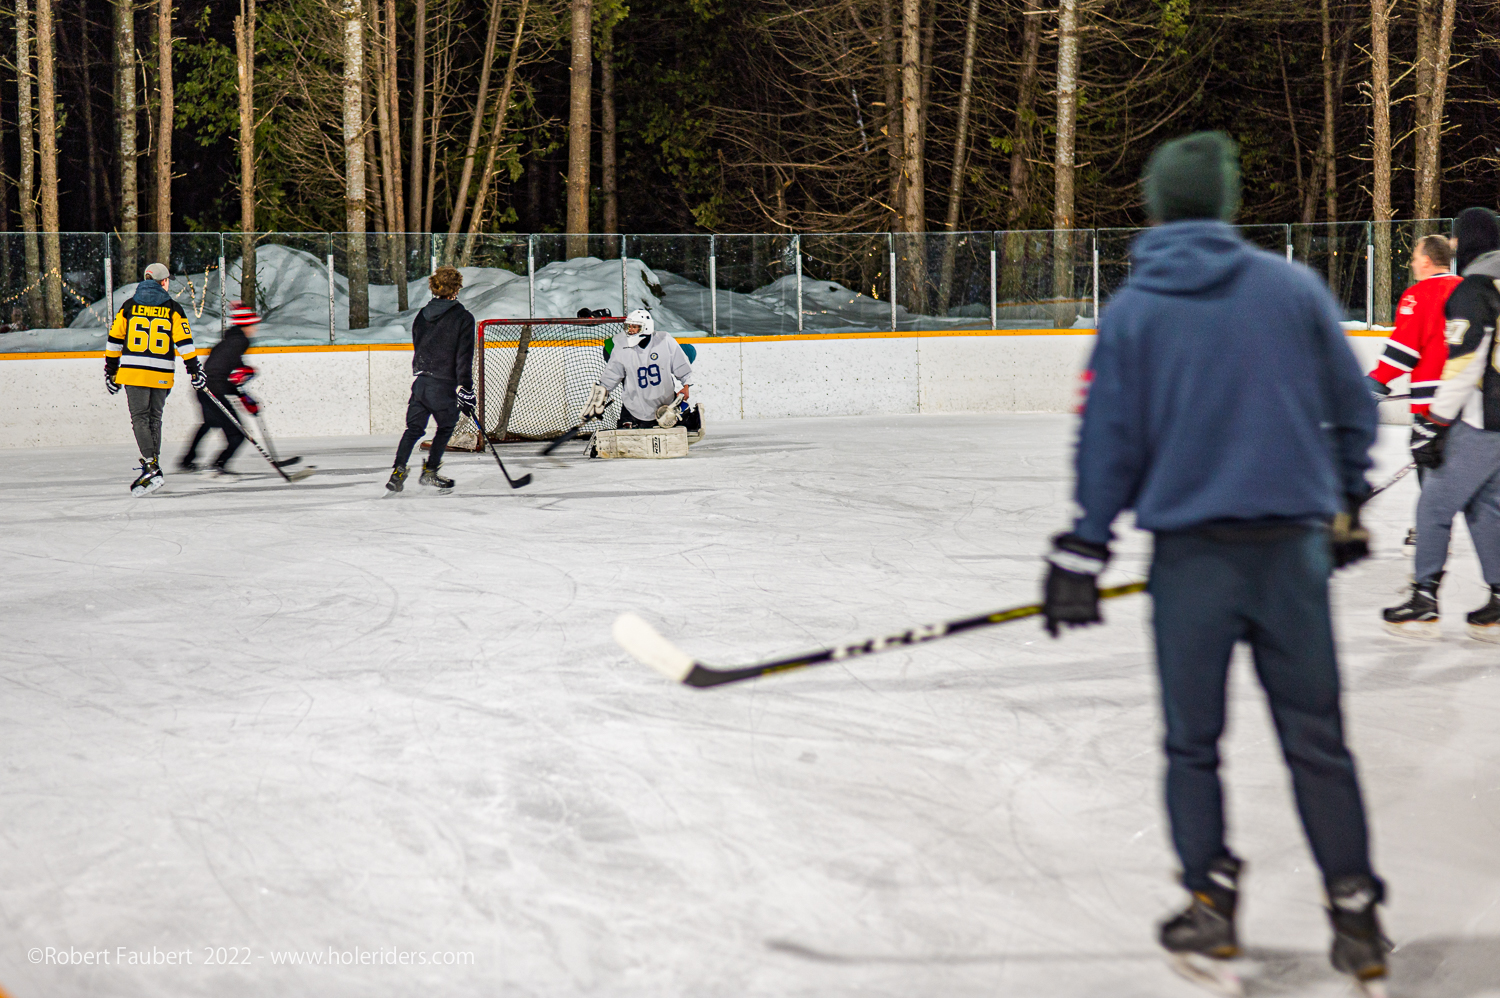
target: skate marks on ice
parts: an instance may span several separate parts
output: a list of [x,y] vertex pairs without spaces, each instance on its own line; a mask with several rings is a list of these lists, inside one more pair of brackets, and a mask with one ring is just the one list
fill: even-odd
[[1161,955],[1153,950],[1124,951],[1109,953],[1082,953],[1065,951],[1039,952],[948,953],[908,954],[837,952],[785,939],[772,938],[765,941],[766,948],[774,952],[818,963],[840,965],[947,965],[1030,963],[1038,964],[1057,963],[1134,963],[1155,962]]

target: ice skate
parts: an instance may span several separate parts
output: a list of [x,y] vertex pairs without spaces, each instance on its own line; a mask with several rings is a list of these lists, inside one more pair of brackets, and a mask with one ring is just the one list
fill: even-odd
[[1437,600],[1438,580],[1428,582],[1412,583],[1411,596],[1407,602],[1398,606],[1385,609],[1382,615],[1387,631],[1401,636],[1425,639],[1436,639],[1440,637],[1440,620]]
[[1351,976],[1364,995],[1380,998],[1386,997],[1385,980],[1388,972],[1386,957],[1392,946],[1382,933],[1375,907],[1385,898],[1383,884],[1368,875],[1352,875],[1337,879],[1328,886],[1329,914],[1334,933],[1330,959],[1334,969]]
[[240,473],[232,471],[223,466],[218,465],[214,465],[206,471],[210,478],[221,481],[237,481],[243,477]]
[[1467,614],[1466,618],[1471,636],[1478,640],[1494,643],[1500,643],[1500,585],[1491,585],[1489,601],[1480,608]]
[[198,472],[202,469],[195,461],[183,460],[176,465],[176,472],[180,474],[193,474]]
[[406,467],[402,466],[400,467],[393,467],[390,477],[385,486],[389,494],[399,493],[403,490],[408,471]]
[[164,483],[164,477],[156,459],[143,459],[140,466],[141,473],[130,486],[132,495],[139,497],[161,488]]
[[1237,970],[1228,962],[1240,955],[1235,924],[1239,877],[1243,864],[1231,855],[1215,860],[1208,873],[1212,884],[1204,891],[1193,891],[1189,906],[1160,926],[1160,943],[1168,952],[1169,964],[1183,977],[1217,994],[1237,998],[1245,993]]
[[424,462],[419,484],[436,487],[442,492],[451,491],[455,484],[453,480],[439,474],[440,466],[434,467]]

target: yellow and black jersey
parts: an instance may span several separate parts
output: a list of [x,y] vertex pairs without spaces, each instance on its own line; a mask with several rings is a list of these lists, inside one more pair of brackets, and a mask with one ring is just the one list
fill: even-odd
[[118,385],[158,388],[172,388],[176,356],[181,356],[190,373],[197,370],[196,349],[186,315],[174,299],[158,305],[142,305],[132,297],[123,304],[109,331],[105,351],[106,369]]

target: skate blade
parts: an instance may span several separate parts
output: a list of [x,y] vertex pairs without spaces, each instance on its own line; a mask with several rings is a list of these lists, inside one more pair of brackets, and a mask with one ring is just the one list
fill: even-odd
[[1195,953],[1169,953],[1167,959],[1173,970],[1186,979],[1226,998],[1243,998],[1245,993],[1243,983],[1238,974],[1227,961],[1214,959]]
[[1475,639],[1483,642],[1500,644],[1500,624],[1482,625],[1468,624],[1470,636]]
[[131,494],[136,497],[141,497],[157,490],[164,486],[164,479],[155,479],[145,484],[137,487],[132,487]]
[[1441,629],[1440,622],[1413,622],[1395,623],[1383,620],[1383,625],[1387,632],[1405,638],[1430,641],[1441,639]]

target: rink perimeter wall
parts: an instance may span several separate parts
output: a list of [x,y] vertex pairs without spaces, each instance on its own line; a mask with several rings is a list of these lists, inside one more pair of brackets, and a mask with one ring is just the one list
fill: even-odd
[[[982,412],[1069,412],[1078,404],[1078,378],[1095,340],[1091,329],[1072,330],[997,330],[799,335],[732,338],[683,338],[697,346],[693,397],[704,404],[709,421],[787,417]],[[253,363],[262,373],[254,385],[273,434],[279,437],[387,434],[400,432],[412,376],[410,345],[380,345],[252,348]],[[132,443],[124,392],[111,397],[105,390],[101,352],[63,354],[0,354],[0,448]],[[176,443],[191,434],[200,417],[180,367],[164,416],[164,439]],[[1351,331],[1350,342],[1367,370],[1372,367],[1386,331]]]

